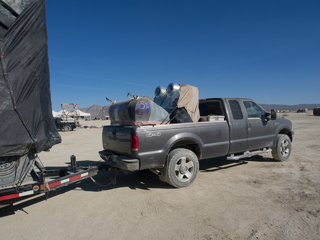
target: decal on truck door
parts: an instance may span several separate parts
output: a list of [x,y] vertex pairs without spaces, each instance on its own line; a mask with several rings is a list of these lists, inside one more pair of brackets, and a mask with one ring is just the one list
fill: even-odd
[[146,134],[146,137],[157,137],[161,136],[161,133],[159,132],[150,132]]

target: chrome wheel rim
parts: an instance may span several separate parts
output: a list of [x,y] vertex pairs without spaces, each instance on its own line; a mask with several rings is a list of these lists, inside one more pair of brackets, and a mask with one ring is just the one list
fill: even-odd
[[186,157],[180,157],[176,163],[175,168],[175,175],[178,180],[182,182],[185,182],[191,179],[194,173],[194,164],[192,160]]
[[289,141],[288,140],[284,140],[282,141],[280,146],[281,150],[280,152],[283,157],[287,157],[290,153],[289,145]]

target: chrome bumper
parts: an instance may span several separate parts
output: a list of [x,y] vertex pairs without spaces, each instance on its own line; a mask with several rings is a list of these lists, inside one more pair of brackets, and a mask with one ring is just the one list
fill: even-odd
[[139,159],[132,159],[132,158],[121,155],[117,155],[111,152],[107,151],[104,150],[99,152],[100,157],[109,165],[120,169],[130,171],[134,171],[139,170],[139,167],[140,163]]

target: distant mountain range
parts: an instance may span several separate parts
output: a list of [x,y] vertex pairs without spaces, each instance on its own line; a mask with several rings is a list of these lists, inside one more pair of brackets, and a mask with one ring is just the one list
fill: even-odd
[[[271,109],[280,110],[292,110],[294,111],[300,109],[308,109],[310,110],[320,106],[320,104],[308,104],[288,105],[268,104],[260,104],[266,111],[270,111]],[[91,118],[102,118],[106,116],[109,116],[109,108],[111,105],[102,106],[100,105],[92,105],[92,106],[85,108],[80,108],[81,111],[86,112],[91,114]],[[151,99],[153,98],[147,97]]]
[[320,104],[304,104],[292,105],[288,105],[270,104],[259,104],[267,111],[268,111],[272,109],[279,110],[292,110],[294,111],[300,109],[306,109],[311,110],[315,108],[320,107]]
[[92,105],[92,106],[85,108],[80,108],[80,110],[84,112],[89,113],[91,114],[91,118],[104,118],[105,116],[109,116],[109,108],[111,105],[102,106],[100,105]]

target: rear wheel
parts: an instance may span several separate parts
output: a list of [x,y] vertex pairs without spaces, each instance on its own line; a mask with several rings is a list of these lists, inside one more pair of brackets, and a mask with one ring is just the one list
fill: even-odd
[[288,136],[283,134],[279,134],[277,137],[276,146],[272,148],[272,152],[273,158],[279,161],[285,161],[290,157],[291,153],[291,149],[292,149],[291,145],[291,141],[289,137]]
[[195,180],[197,176],[199,169],[199,164],[197,156],[191,151],[187,149],[182,148],[178,148],[171,151],[168,157],[168,164],[166,170],[167,178],[166,182],[177,188],[187,187],[192,184]]
[[71,131],[72,129],[70,125],[64,125],[63,130],[66,131]]

